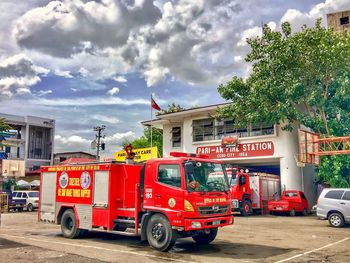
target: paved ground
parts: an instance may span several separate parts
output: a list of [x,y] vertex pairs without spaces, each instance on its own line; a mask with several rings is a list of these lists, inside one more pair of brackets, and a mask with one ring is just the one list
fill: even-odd
[[190,239],[180,239],[172,250],[167,253],[162,253],[152,250],[147,243],[141,243],[138,238],[116,236],[111,234],[91,233],[84,239],[72,240],[63,238],[60,234],[60,227],[56,225],[37,223],[37,213],[22,213],[2,214],[2,224],[0,230],[0,259],[7,259],[7,262],[87,262],[162,262],[166,261],[181,262],[310,262],[350,262],[350,227],[339,229],[329,227],[328,222],[319,220],[315,217],[260,216],[244,217],[237,216],[235,225],[221,229],[217,238],[211,245],[199,246]]

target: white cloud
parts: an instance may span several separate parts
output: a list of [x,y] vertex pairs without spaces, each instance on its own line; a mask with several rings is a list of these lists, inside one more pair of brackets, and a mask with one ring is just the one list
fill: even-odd
[[[89,138],[85,138],[81,136],[77,135],[55,135],[55,152],[76,151],[82,151],[89,152],[95,154],[95,150],[91,150],[91,143],[93,140]],[[106,143],[106,151],[101,154],[112,157],[114,152],[117,148],[119,146],[126,140],[131,140],[135,138],[134,132],[130,131],[122,133],[115,133],[106,137],[102,140]],[[93,132],[91,132],[91,138],[95,137],[94,136]]]
[[126,83],[127,81],[127,79],[123,76],[115,76],[117,77],[113,77],[113,81],[114,80],[121,83]]
[[0,95],[8,97],[11,97],[15,95],[23,95],[31,93],[30,87],[40,82],[41,80],[40,75],[46,75],[49,71],[48,69],[38,66],[34,65],[30,59],[26,55],[22,54],[18,54],[13,56],[5,58],[0,62]]
[[88,97],[84,98],[66,98],[68,99],[62,98],[48,99],[40,98],[33,100],[28,101],[33,104],[51,106],[88,106],[109,105],[120,105],[124,106],[137,105],[148,105],[151,103],[147,100],[143,99],[124,99],[116,97],[108,97],[104,98],[98,97]]
[[58,69],[57,68],[54,72],[55,75],[67,78],[73,78],[73,77],[70,72],[71,71],[65,71]]
[[117,95],[119,93],[120,89],[117,87],[113,87],[113,88],[107,91],[107,94],[111,96]]
[[36,95],[40,97],[44,96],[48,94],[52,94],[54,92],[51,90],[38,90],[40,91],[36,92]]
[[108,123],[115,124],[122,122],[118,119],[118,118],[110,116],[99,114],[95,114],[97,115],[92,115],[91,118],[97,120]]

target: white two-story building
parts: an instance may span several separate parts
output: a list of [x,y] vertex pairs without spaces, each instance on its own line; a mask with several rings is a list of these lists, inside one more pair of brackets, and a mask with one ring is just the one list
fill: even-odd
[[[152,120],[152,126],[163,129],[163,152],[164,156],[168,156],[171,151],[178,151],[190,153],[201,153],[209,156],[214,159],[219,159],[229,163],[250,169],[252,171],[263,172],[273,174],[280,176],[281,182],[281,189],[292,190],[303,190],[308,198],[311,206],[316,203],[316,186],[314,182],[315,167],[311,165],[305,165],[305,167],[298,167],[296,160],[299,151],[298,146],[297,126],[296,124],[292,132],[283,131],[280,125],[276,125],[264,123],[256,126],[243,127],[240,129],[233,128],[234,121],[230,119],[219,120],[214,118],[217,108],[225,104],[220,104],[194,108],[172,113],[157,115],[156,119]],[[226,148],[221,148],[221,140],[223,136],[239,136],[238,147]],[[147,126],[151,125],[151,121],[146,121],[141,124]]]

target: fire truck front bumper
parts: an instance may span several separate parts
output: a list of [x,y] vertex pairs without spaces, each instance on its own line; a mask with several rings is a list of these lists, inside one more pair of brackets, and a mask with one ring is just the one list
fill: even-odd
[[234,217],[231,215],[227,215],[229,216],[224,216],[208,218],[199,218],[185,219],[185,231],[198,230],[213,228],[221,227],[231,225],[234,223]]

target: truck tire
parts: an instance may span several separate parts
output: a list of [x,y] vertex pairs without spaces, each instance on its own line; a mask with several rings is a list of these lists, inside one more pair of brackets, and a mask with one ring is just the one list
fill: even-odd
[[308,210],[307,209],[303,209],[302,214],[303,216],[307,216],[308,214]]
[[168,220],[164,215],[160,214],[154,214],[149,220],[146,229],[146,233],[148,242],[150,246],[160,251],[167,251],[171,249],[174,245],[176,241],[177,237],[177,232],[171,228],[170,222]]
[[61,221],[61,230],[64,237],[73,239],[79,237],[81,232],[77,225],[76,217],[74,212],[72,209],[68,209],[63,213]]
[[27,209],[28,212],[30,212],[34,211],[34,208],[32,204],[30,204],[32,203],[28,204]]
[[201,244],[208,244],[212,242],[216,237],[217,236],[218,228],[213,228],[209,230],[209,233],[202,232],[198,232],[192,236],[192,238],[196,243]]
[[335,213],[330,214],[328,218],[329,224],[334,227],[343,227],[345,223],[344,220],[343,216],[339,213],[335,212]]
[[243,216],[248,216],[249,214],[252,210],[252,205],[250,200],[243,200],[242,203],[242,208],[240,210],[240,214]]

